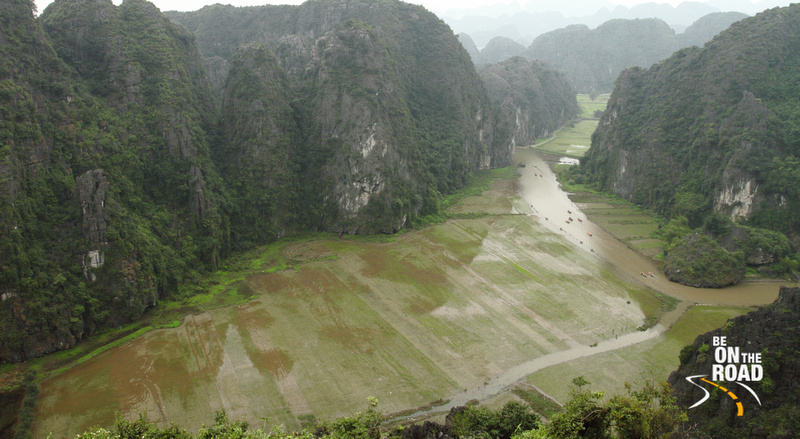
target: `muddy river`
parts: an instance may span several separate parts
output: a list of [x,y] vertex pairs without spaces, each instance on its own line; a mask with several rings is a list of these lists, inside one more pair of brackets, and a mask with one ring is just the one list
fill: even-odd
[[[560,156],[540,152],[529,148],[518,148],[515,157],[515,162],[524,162],[527,166],[519,169],[521,174],[520,183],[520,194],[530,206],[541,223],[587,251],[592,252],[615,267],[617,273],[654,290],[693,304],[706,304],[740,306],[762,305],[773,302],[777,297],[779,286],[788,283],[766,281],[744,282],[737,285],[719,289],[702,289],[689,287],[669,281],[663,274],[658,262],[642,255],[591,222],[585,219],[581,222],[564,223],[568,216],[586,218],[578,206],[569,199],[566,193],[562,191],[551,168],[552,164],[560,163]],[[657,274],[654,278],[640,276],[641,272]]]

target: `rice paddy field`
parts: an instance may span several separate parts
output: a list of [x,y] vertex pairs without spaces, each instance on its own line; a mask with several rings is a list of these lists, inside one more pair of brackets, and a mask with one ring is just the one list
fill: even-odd
[[574,158],[581,158],[590,147],[590,139],[599,122],[594,113],[598,110],[602,111],[605,110],[610,94],[597,95],[594,100],[588,94],[579,94],[577,98],[581,112],[577,119],[558,130],[552,138],[543,141],[536,144],[535,147],[540,150],[552,153],[559,154]]
[[591,135],[598,125],[598,119],[580,119],[572,122],[558,130],[550,140],[536,144],[536,148],[543,151],[554,153],[576,158],[582,157],[589,148]]
[[662,253],[662,241],[651,236],[658,228],[659,224],[650,213],[644,211],[623,200],[606,195],[587,191],[581,191],[570,195],[570,198],[590,220],[632,248],[647,256],[654,257]]
[[685,346],[692,343],[697,335],[716,329],[724,325],[727,320],[748,312],[750,308],[706,306],[695,306],[690,309],[670,328],[662,336],[621,349],[575,360],[546,368],[531,375],[526,380],[528,384],[535,386],[560,401],[567,401],[570,388],[568,384],[576,376],[584,376],[591,384],[588,388],[604,391],[609,396],[614,393],[624,393],[626,384],[636,387],[648,380],[656,382],[665,381],[671,371],[677,370],[679,363],[678,356],[681,349]]
[[578,117],[585,118],[595,118],[595,110],[605,111],[607,104],[611,94],[601,94],[594,96],[594,100],[589,94],[578,94],[577,99],[581,112]]
[[646,318],[658,314],[658,301],[645,288],[615,279],[607,264],[549,232],[524,212],[515,213],[514,179],[498,180],[481,200],[465,198],[462,205],[508,205],[508,212],[457,220],[398,236],[391,242],[367,242],[349,239],[308,240],[279,242],[263,250],[272,257],[256,259],[264,264],[241,280],[232,281],[230,287],[243,283],[256,297],[245,303],[188,315],[179,327],[153,330],[138,339],[101,354],[43,383],[37,411],[35,436],[69,437],[94,425],[110,425],[116,411],[133,418],[142,413],[151,419],[195,428],[213,422],[213,412],[224,408],[231,417],[241,417],[256,425],[268,423],[298,430],[318,419],[330,419],[364,409],[368,396],[376,396],[384,413],[399,412],[422,406],[480,385],[521,362],[554,352],[595,343],[640,326]]

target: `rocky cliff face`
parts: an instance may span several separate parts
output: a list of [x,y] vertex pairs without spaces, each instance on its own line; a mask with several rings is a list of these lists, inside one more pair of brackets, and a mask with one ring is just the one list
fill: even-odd
[[299,214],[308,226],[343,233],[393,232],[418,214],[432,210],[438,193],[446,193],[462,185],[470,172],[510,164],[511,151],[505,141],[495,138],[495,111],[464,50],[443,22],[422,8],[398,2],[379,4],[362,1],[323,1],[304,4],[295,8],[269,6],[243,9],[215,6],[191,13],[169,13],[170,17],[193,32],[204,55],[230,59],[235,46],[247,42],[262,44],[275,55],[302,110],[294,112],[300,131],[295,147],[302,143],[309,152],[292,152],[299,175],[295,191],[303,200],[312,201],[310,208]]
[[216,160],[224,177],[238,192],[236,210],[231,216],[231,229],[244,241],[251,243],[267,242],[283,236],[292,226],[294,206],[298,201],[294,192],[297,182],[292,166],[295,144],[299,137],[299,129],[290,104],[294,98],[285,73],[273,55],[262,45],[251,44],[242,46],[234,57],[223,90],[221,120],[221,135],[224,140],[215,150]]
[[[79,310],[69,306],[69,299],[64,297],[77,289],[68,285],[81,277],[65,269],[58,259],[73,261],[78,268],[82,256],[86,255],[81,240],[81,223],[73,213],[75,191],[72,185],[70,164],[61,153],[60,139],[67,136],[78,119],[72,104],[77,94],[67,79],[68,70],[49,45],[40,25],[33,17],[30,3],[26,1],[10,1],[0,4],[0,94],[0,240],[0,361],[17,361],[72,346],[83,336],[85,329]],[[103,228],[99,220],[93,224],[97,233]],[[38,306],[27,305],[35,294]],[[87,222],[87,234],[93,228]]]
[[530,62],[521,57],[514,57],[481,70],[480,75],[493,101],[501,113],[501,127],[510,134],[509,143],[514,146],[534,144],[536,138],[550,136],[554,131],[565,123],[575,118],[578,112],[575,90],[564,75],[543,62],[539,61]]
[[649,69],[628,69],[621,74],[599,127],[593,136],[592,147],[583,163],[585,168],[603,187],[668,215],[685,215],[697,226],[705,214],[713,210],[734,219],[746,219],[752,224],[796,235],[800,223],[794,219],[800,208],[789,199],[799,181],[790,169],[797,161],[797,113],[800,102],[791,92],[798,70],[797,44],[800,38],[796,25],[800,20],[800,8],[793,6],[786,8],[777,8],[735,23],[703,48],[684,49]]
[[[698,424],[693,428],[706,433],[713,437],[764,437],[785,438],[796,437],[797,431],[798,407],[796,402],[800,396],[797,384],[800,379],[800,356],[796,350],[800,340],[800,289],[781,287],[778,298],[775,303],[729,321],[723,328],[698,336],[694,343],[682,351],[680,368],[669,376],[669,381],[680,404],[686,408],[691,424]],[[686,378],[703,374],[709,381],[715,380],[712,374],[714,364],[724,364],[727,368],[728,361],[719,362],[716,353],[715,338],[724,337],[727,347],[739,349],[740,354],[748,353],[761,354],[760,362],[739,360],[734,366],[738,373],[742,364],[759,365],[763,370],[763,378],[752,380],[740,375],[733,381],[717,380],[713,382],[734,393],[739,398],[735,399],[711,385],[703,385],[711,393],[710,398],[695,408],[689,408],[704,397],[705,393],[701,388],[690,383]],[[754,391],[756,398],[743,387],[732,381],[742,382]],[[738,410],[737,403],[742,404],[743,416],[737,416]]]
[[3,109],[1,131],[5,156],[0,164],[4,177],[2,227],[11,232],[0,237],[3,246],[1,288],[4,292],[0,357],[4,361],[19,361],[71,346],[99,326],[114,325],[134,319],[186,276],[184,263],[191,259],[195,270],[213,266],[224,250],[224,240],[206,240],[207,236],[224,235],[216,205],[216,171],[211,162],[204,132],[213,117],[213,103],[200,57],[187,32],[166,20],[152,3],[134,0],[116,8],[109,0],[67,0],[55,2],[36,20],[27,1],[4,2],[3,18],[19,26],[2,26],[3,67],[0,73],[6,92],[17,96]]

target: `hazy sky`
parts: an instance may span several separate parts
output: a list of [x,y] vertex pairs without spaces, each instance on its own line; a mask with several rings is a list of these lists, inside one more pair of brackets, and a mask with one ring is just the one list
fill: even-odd
[[[236,6],[249,6],[269,4],[300,4],[305,0],[150,0],[162,11],[174,10],[185,11],[192,11],[200,9],[204,6],[217,3],[228,4]],[[420,4],[433,12],[438,13],[457,8],[467,8],[498,3],[511,3],[511,0],[502,1],[494,0],[404,0],[410,3]],[[648,2],[661,3],[666,3],[676,6],[684,0],[608,0],[610,4],[617,5],[632,6]],[[35,0],[40,13],[54,0]],[[559,0],[546,0],[553,4],[554,11],[558,9]],[[530,1],[535,1],[539,3],[547,3],[542,0],[518,0],[522,4],[526,4]],[[114,4],[120,4],[122,0],[112,0]],[[749,0],[753,3],[759,4],[759,0]],[[700,2],[705,2],[708,0],[693,0]],[[596,12],[591,10],[589,14]]]

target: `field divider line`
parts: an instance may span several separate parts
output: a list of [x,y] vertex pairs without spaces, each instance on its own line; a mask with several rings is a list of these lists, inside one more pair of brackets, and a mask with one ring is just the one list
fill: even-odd
[[[183,348],[181,350],[187,367],[187,371],[189,376],[189,380],[192,384],[191,388],[194,395],[196,403],[200,406],[204,401],[210,412],[211,407],[208,398],[201,398],[198,382],[199,382],[200,370],[194,350],[192,346],[191,339],[188,334],[188,322],[184,323],[185,330],[182,334],[179,330],[174,332],[178,346],[183,345],[185,336],[185,341],[190,355],[187,355]],[[190,370],[189,365],[189,361],[194,361],[195,371]]]
[[[293,415],[297,418],[304,415],[311,414],[315,414],[289,369],[282,373],[278,372],[273,374],[273,379],[280,394],[284,402],[283,406],[289,408]],[[250,333],[251,339],[259,351],[264,354],[275,349],[266,331],[260,326],[251,326],[247,325],[246,329]],[[249,306],[237,308],[238,313],[241,315],[244,321],[249,321],[254,319],[249,318],[253,311]]]
[[[453,261],[477,279],[482,282],[510,305],[530,318],[544,329],[570,347],[582,346],[579,342],[535,312],[508,293],[497,287],[494,283],[489,281],[470,267],[464,264],[443,248],[427,239],[423,238],[432,246],[437,247],[444,256]],[[490,251],[488,252],[507,263],[509,262],[497,251]],[[484,248],[488,244],[484,238],[482,245]]]
[[[461,361],[457,361],[440,354],[444,352],[449,352],[450,346],[435,334],[418,319],[410,317],[407,311],[382,297],[366,296],[363,300],[394,332],[400,338],[417,352],[436,369],[438,373],[445,377],[453,388],[463,388],[466,380],[478,381],[483,379],[477,375]],[[357,280],[371,290],[378,290],[381,286],[376,284],[373,277],[358,275]],[[402,315],[406,318],[396,318]],[[398,323],[403,322],[407,327]]]
[[648,330],[629,333],[614,339],[604,340],[593,346],[582,345],[545,355],[520,364],[511,368],[499,376],[494,378],[484,385],[453,395],[447,404],[430,409],[416,412],[397,419],[408,419],[428,416],[435,413],[446,412],[455,407],[462,406],[473,400],[483,401],[496,396],[512,388],[532,374],[542,369],[578,359],[616,350],[644,342],[659,336],[666,332],[668,327],[662,324],[658,324]]

